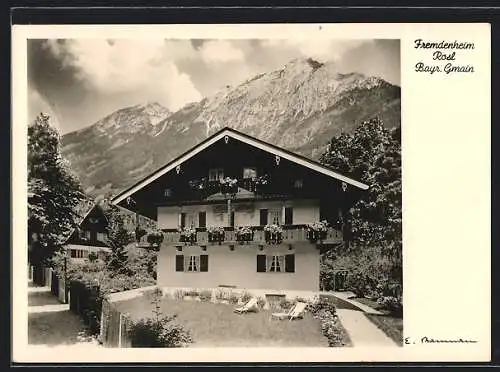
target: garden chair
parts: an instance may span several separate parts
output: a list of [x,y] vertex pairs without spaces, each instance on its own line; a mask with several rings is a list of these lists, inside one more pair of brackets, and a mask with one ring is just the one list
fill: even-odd
[[276,318],[276,319],[280,320],[285,319],[289,319],[290,321],[294,319],[299,319],[303,317],[303,313],[305,312],[307,304],[303,302],[298,302],[286,313],[272,313],[271,316],[271,320]]
[[239,313],[256,312],[258,311],[258,307],[257,302],[259,301],[255,298],[251,298],[246,304],[240,307],[235,308],[234,311],[234,312]]

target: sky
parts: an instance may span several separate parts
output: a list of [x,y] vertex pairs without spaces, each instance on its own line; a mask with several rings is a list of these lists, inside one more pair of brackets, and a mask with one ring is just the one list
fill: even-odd
[[53,125],[63,134],[89,126],[105,116],[121,108],[149,102],[157,102],[174,112],[189,103],[198,101],[228,86],[236,86],[252,76],[281,68],[289,61],[296,58],[313,58],[321,62],[334,61],[342,73],[357,72],[380,77],[393,84],[400,85],[400,40],[339,40],[243,39],[192,39],[188,40],[166,39],[142,40],[120,39],[53,39],[49,40],[33,39],[28,41],[28,110],[29,120],[33,120],[40,111],[49,114]]

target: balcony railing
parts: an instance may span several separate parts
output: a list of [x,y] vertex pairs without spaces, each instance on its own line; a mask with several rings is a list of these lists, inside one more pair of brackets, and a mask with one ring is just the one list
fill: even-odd
[[[235,229],[231,228],[225,228],[223,240],[215,239],[209,239],[209,233],[204,228],[198,228],[196,232],[196,236],[191,238],[181,238],[181,233],[176,230],[172,230],[166,229],[162,230],[164,237],[162,245],[196,245],[201,246],[225,244],[226,245],[251,244],[256,245],[264,245],[273,243],[266,239],[266,234],[261,225],[253,228],[252,235],[249,240],[239,240]],[[281,238],[280,244],[290,244],[304,242],[310,242],[307,233],[307,227],[303,225],[293,225],[291,226],[282,226],[283,230]],[[325,239],[312,242],[316,244],[338,244],[343,241],[343,237],[341,231],[330,227],[327,231]],[[150,245],[144,236],[137,245],[141,247],[149,247]]]

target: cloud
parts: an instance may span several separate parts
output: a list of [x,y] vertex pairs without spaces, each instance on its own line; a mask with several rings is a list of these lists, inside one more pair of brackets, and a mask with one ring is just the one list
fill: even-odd
[[234,46],[230,41],[224,40],[211,40],[204,43],[199,49],[200,54],[203,61],[207,63],[211,63],[232,62],[237,61],[241,62],[245,60],[245,56],[242,50]]
[[39,92],[33,89],[28,89],[28,111],[29,119],[32,120],[38,115],[42,113],[49,115],[50,119],[49,123],[60,132],[61,128],[58,117],[60,115],[56,115],[57,108],[53,107],[41,96]]
[[105,39],[74,39],[61,43],[51,39],[47,42],[52,53],[63,60],[63,64],[76,68],[76,78],[89,89],[104,95],[110,95],[128,92],[134,93],[143,92],[146,97],[154,93],[157,99],[172,110],[176,110],[185,104],[202,98],[192,82],[189,75],[180,72],[175,63],[175,59],[191,58],[196,51],[186,43],[167,42],[162,39],[136,40],[126,40],[116,39],[111,42]]

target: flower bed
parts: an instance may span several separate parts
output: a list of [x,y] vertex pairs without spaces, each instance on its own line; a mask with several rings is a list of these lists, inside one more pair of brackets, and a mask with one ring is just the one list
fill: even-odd
[[281,226],[274,224],[272,225],[267,225],[264,227],[264,231],[266,243],[271,244],[279,244],[282,242],[283,238],[283,230]]
[[323,334],[328,340],[329,347],[353,346],[347,332],[343,327],[337,315],[335,306],[333,302],[326,298],[321,298],[309,304],[307,309],[312,313],[313,317],[320,320],[321,324],[321,330]]

